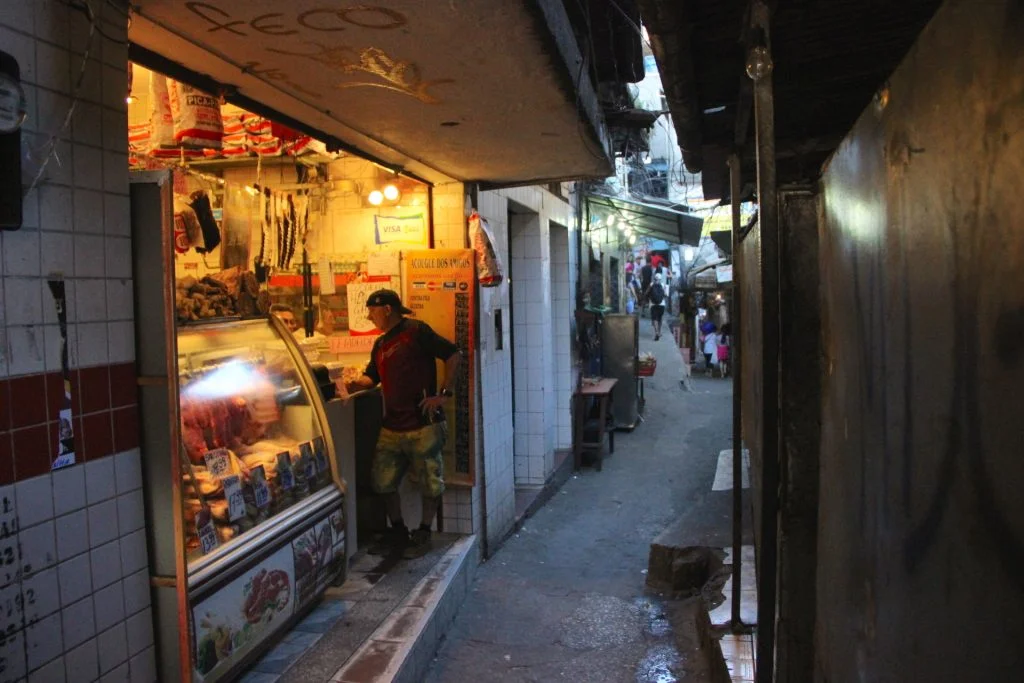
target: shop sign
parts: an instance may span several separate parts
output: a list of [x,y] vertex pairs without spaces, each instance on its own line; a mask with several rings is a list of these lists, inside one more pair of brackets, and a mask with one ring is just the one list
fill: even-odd
[[[475,252],[469,249],[436,250],[404,252],[407,269],[403,301],[415,314],[417,318],[427,323],[440,335],[454,342],[460,349],[462,356],[458,378],[448,384],[453,388],[454,397],[444,406],[449,427],[448,438],[443,450],[446,482],[452,485],[472,486],[475,481],[473,422],[474,350],[476,346],[474,337],[476,305],[475,270]],[[443,365],[438,372],[439,381],[443,376]]]
[[390,216],[375,216],[375,241],[378,245],[398,243],[427,245],[426,222],[423,213],[413,216],[404,217]]
[[381,251],[368,254],[367,271],[370,276],[393,275],[400,275],[400,252],[390,251]]
[[371,350],[376,339],[377,335],[364,335],[355,336],[344,336],[336,335],[329,337],[328,341],[330,350],[332,354],[358,353],[364,353],[368,354]]

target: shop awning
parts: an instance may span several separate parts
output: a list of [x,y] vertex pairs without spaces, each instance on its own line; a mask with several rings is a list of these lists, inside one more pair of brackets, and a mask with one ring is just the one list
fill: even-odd
[[166,0],[136,0],[129,33],[132,60],[200,88],[217,89],[226,100],[300,128],[341,149],[350,149],[392,168],[400,168],[432,182],[478,181],[496,185],[526,184],[585,177],[608,177],[613,171],[608,138],[595,95],[562,3],[555,0],[424,2],[420,0],[397,0],[384,4],[328,3],[321,0],[251,0],[247,2]]
[[663,240],[671,244],[698,246],[702,232],[703,218],[641,202],[598,195],[588,195],[586,199],[591,220],[612,216],[626,221],[633,229],[636,234]]
[[724,252],[727,256],[731,256],[732,252],[732,231],[717,230],[709,232],[709,234],[715,245]]

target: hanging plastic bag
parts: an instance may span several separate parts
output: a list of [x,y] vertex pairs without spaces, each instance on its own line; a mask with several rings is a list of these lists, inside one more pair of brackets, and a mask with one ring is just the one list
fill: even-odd
[[173,203],[174,207],[174,248],[177,253],[184,254],[193,246],[199,244],[202,237],[202,229],[198,218],[195,212],[189,204],[189,198],[175,195]]
[[216,98],[189,86],[167,78],[167,86],[174,129],[174,139],[177,144],[214,149],[220,149],[222,145],[223,129],[220,107]]
[[150,128],[147,150],[172,147],[175,145],[174,132],[174,122],[170,106],[169,97],[166,78],[153,74],[149,82],[150,112]]
[[472,247],[476,253],[477,273],[477,278],[481,287],[498,287],[503,280],[503,271],[501,262],[495,248],[494,235],[486,221],[474,210],[469,217],[469,234]]

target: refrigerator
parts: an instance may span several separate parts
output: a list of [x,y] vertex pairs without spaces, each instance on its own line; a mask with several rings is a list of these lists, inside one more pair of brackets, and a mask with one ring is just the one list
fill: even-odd
[[602,360],[603,376],[618,379],[613,395],[612,414],[614,428],[619,429],[633,429],[640,420],[640,411],[638,399],[638,381],[635,370],[639,352],[639,322],[636,315],[626,314],[608,314],[603,316],[602,335]]
[[292,334],[274,316],[224,317],[184,323],[175,316],[175,289],[170,180],[164,173],[133,174],[131,190],[138,377],[142,431],[143,475],[158,665],[163,680],[200,682],[234,679],[274,644],[281,634],[313,607],[327,586],[343,581],[347,568],[345,486],[339,474],[333,436],[319,385]]

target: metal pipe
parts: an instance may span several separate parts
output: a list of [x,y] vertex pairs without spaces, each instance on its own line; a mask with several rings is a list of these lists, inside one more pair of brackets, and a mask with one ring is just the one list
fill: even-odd
[[732,217],[733,294],[729,316],[731,326],[730,345],[729,349],[733,388],[733,467],[732,534],[732,603],[731,626],[734,633],[745,630],[741,615],[742,539],[742,457],[743,450],[741,412],[741,370],[740,347],[738,326],[741,314],[740,265],[740,231],[741,213],[740,209],[741,163],[739,156],[734,153],[729,157],[730,175],[730,190]]
[[756,683],[771,683],[774,679],[774,669],[777,559],[779,458],[780,448],[779,405],[780,315],[779,286],[780,244],[775,155],[774,99],[772,75],[773,69],[769,38],[770,11],[762,0],[755,0],[751,7],[751,25],[760,36],[750,48],[746,71],[753,79],[757,161],[757,183],[761,244],[762,392],[761,497],[760,546],[758,550],[758,636],[756,658]]

